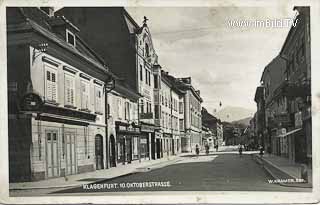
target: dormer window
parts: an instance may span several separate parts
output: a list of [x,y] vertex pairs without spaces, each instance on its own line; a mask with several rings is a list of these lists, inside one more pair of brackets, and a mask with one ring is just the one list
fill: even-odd
[[66,30],[66,39],[67,43],[74,47],[75,47],[76,43],[75,39],[75,35],[71,32],[72,31]]

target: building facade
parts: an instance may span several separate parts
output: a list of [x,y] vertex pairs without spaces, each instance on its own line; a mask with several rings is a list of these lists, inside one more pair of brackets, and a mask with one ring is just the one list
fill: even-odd
[[106,149],[105,98],[104,85],[112,76],[102,59],[98,58],[95,52],[89,48],[79,36],[79,29],[63,17],[54,17],[52,8],[42,8],[29,7],[27,8],[7,8],[7,15],[8,90],[9,142],[9,159],[10,181],[33,181],[69,175],[101,169],[107,167]]
[[[105,61],[110,63],[111,70],[120,78],[125,79],[127,84],[135,91],[142,95],[138,103],[139,111],[139,115],[138,113],[141,135],[148,139],[151,149],[149,153],[150,157],[154,159],[154,155],[160,156],[160,141],[161,135],[159,130],[154,123],[154,81],[153,70],[158,58],[154,50],[150,31],[147,25],[147,19],[143,20],[143,25],[139,26],[123,7],[112,7],[90,8],[63,8],[56,12],[56,16],[65,16],[78,25],[80,29],[84,31],[81,35],[99,54]],[[105,19],[99,23],[95,20]]]
[[185,132],[183,137],[181,139],[181,147],[183,152],[191,152],[195,151],[196,145],[201,145],[201,133],[202,129],[201,112],[201,104],[203,101],[200,95],[200,90],[195,90],[191,83],[191,76],[186,78],[178,78],[176,84],[179,89],[185,92],[183,96],[184,108],[184,128]]
[[125,164],[130,163],[135,160],[149,159],[149,152],[148,139],[141,135],[140,131],[140,127],[138,123],[138,101],[141,96],[137,93],[131,89],[121,80],[117,80],[115,83],[115,88],[109,93],[107,97],[108,105],[108,125],[109,147],[109,159],[110,167],[114,167],[118,164]]
[[[298,13],[296,19],[298,23],[296,26],[292,26],[288,34],[279,54],[265,69],[262,76],[262,84],[257,90],[255,99],[258,105],[257,118],[257,126],[258,134],[263,135],[264,144],[268,152],[287,158],[292,162],[306,163],[310,165],[312,160],[311,96],[311,88],[310,31],[310,7],[296,7],[294,8]],[[264,115],[263,119],[258,116]]]

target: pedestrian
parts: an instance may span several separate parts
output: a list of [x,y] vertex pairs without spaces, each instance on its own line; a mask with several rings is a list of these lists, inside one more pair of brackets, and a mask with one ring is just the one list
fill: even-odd
[[208,156],[209,152],[209,145],[207,143],[205,146],[206,153]]
[[260,151],[259,154],[262,159],[263,153],[264,155],[264,150],[263,146],[260,145],[259,150]]
[[196,154],[198,157],[199,153],[199,147],[197,143],[195,150],[196,150]]
[[242,157],[242,154],[243,148],[241,144],[240,143],[238,148],[239,150],[239,156]]
[[216,152],[218,152],[218,144],[216,144],[215,149],[216,147]]

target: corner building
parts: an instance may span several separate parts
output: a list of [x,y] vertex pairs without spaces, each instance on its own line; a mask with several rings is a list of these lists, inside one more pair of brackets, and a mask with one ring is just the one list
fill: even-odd
[[69,175],[106,168],[105,104],[104,98],[105,94],[104,89],[105,82],[112,77],[104,63],[78,35],[80,30],[65,18],[53,16],[52,8],[39,9],[35,7],[17,8],[7,8],[7,55],[8,84],[9,152],[9,170],[10,182],[27,181],[34,181]]

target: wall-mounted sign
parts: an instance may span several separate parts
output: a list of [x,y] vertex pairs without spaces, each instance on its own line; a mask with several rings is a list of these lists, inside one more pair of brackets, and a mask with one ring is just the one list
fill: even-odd
[[296,113],[295,114],[295,127],[297,128],[301,128],[303,123],[302,120],[302,112],[300,111]]
[[21,101],[21,109],[24,111],[41,111],[41,108],[43,104],[43,102],[40,96],[34,93],[29,93],[25,95],[24,96]]
[[153,113],[151,112],[147,113],[140,113],[140,119],[153,119]]

